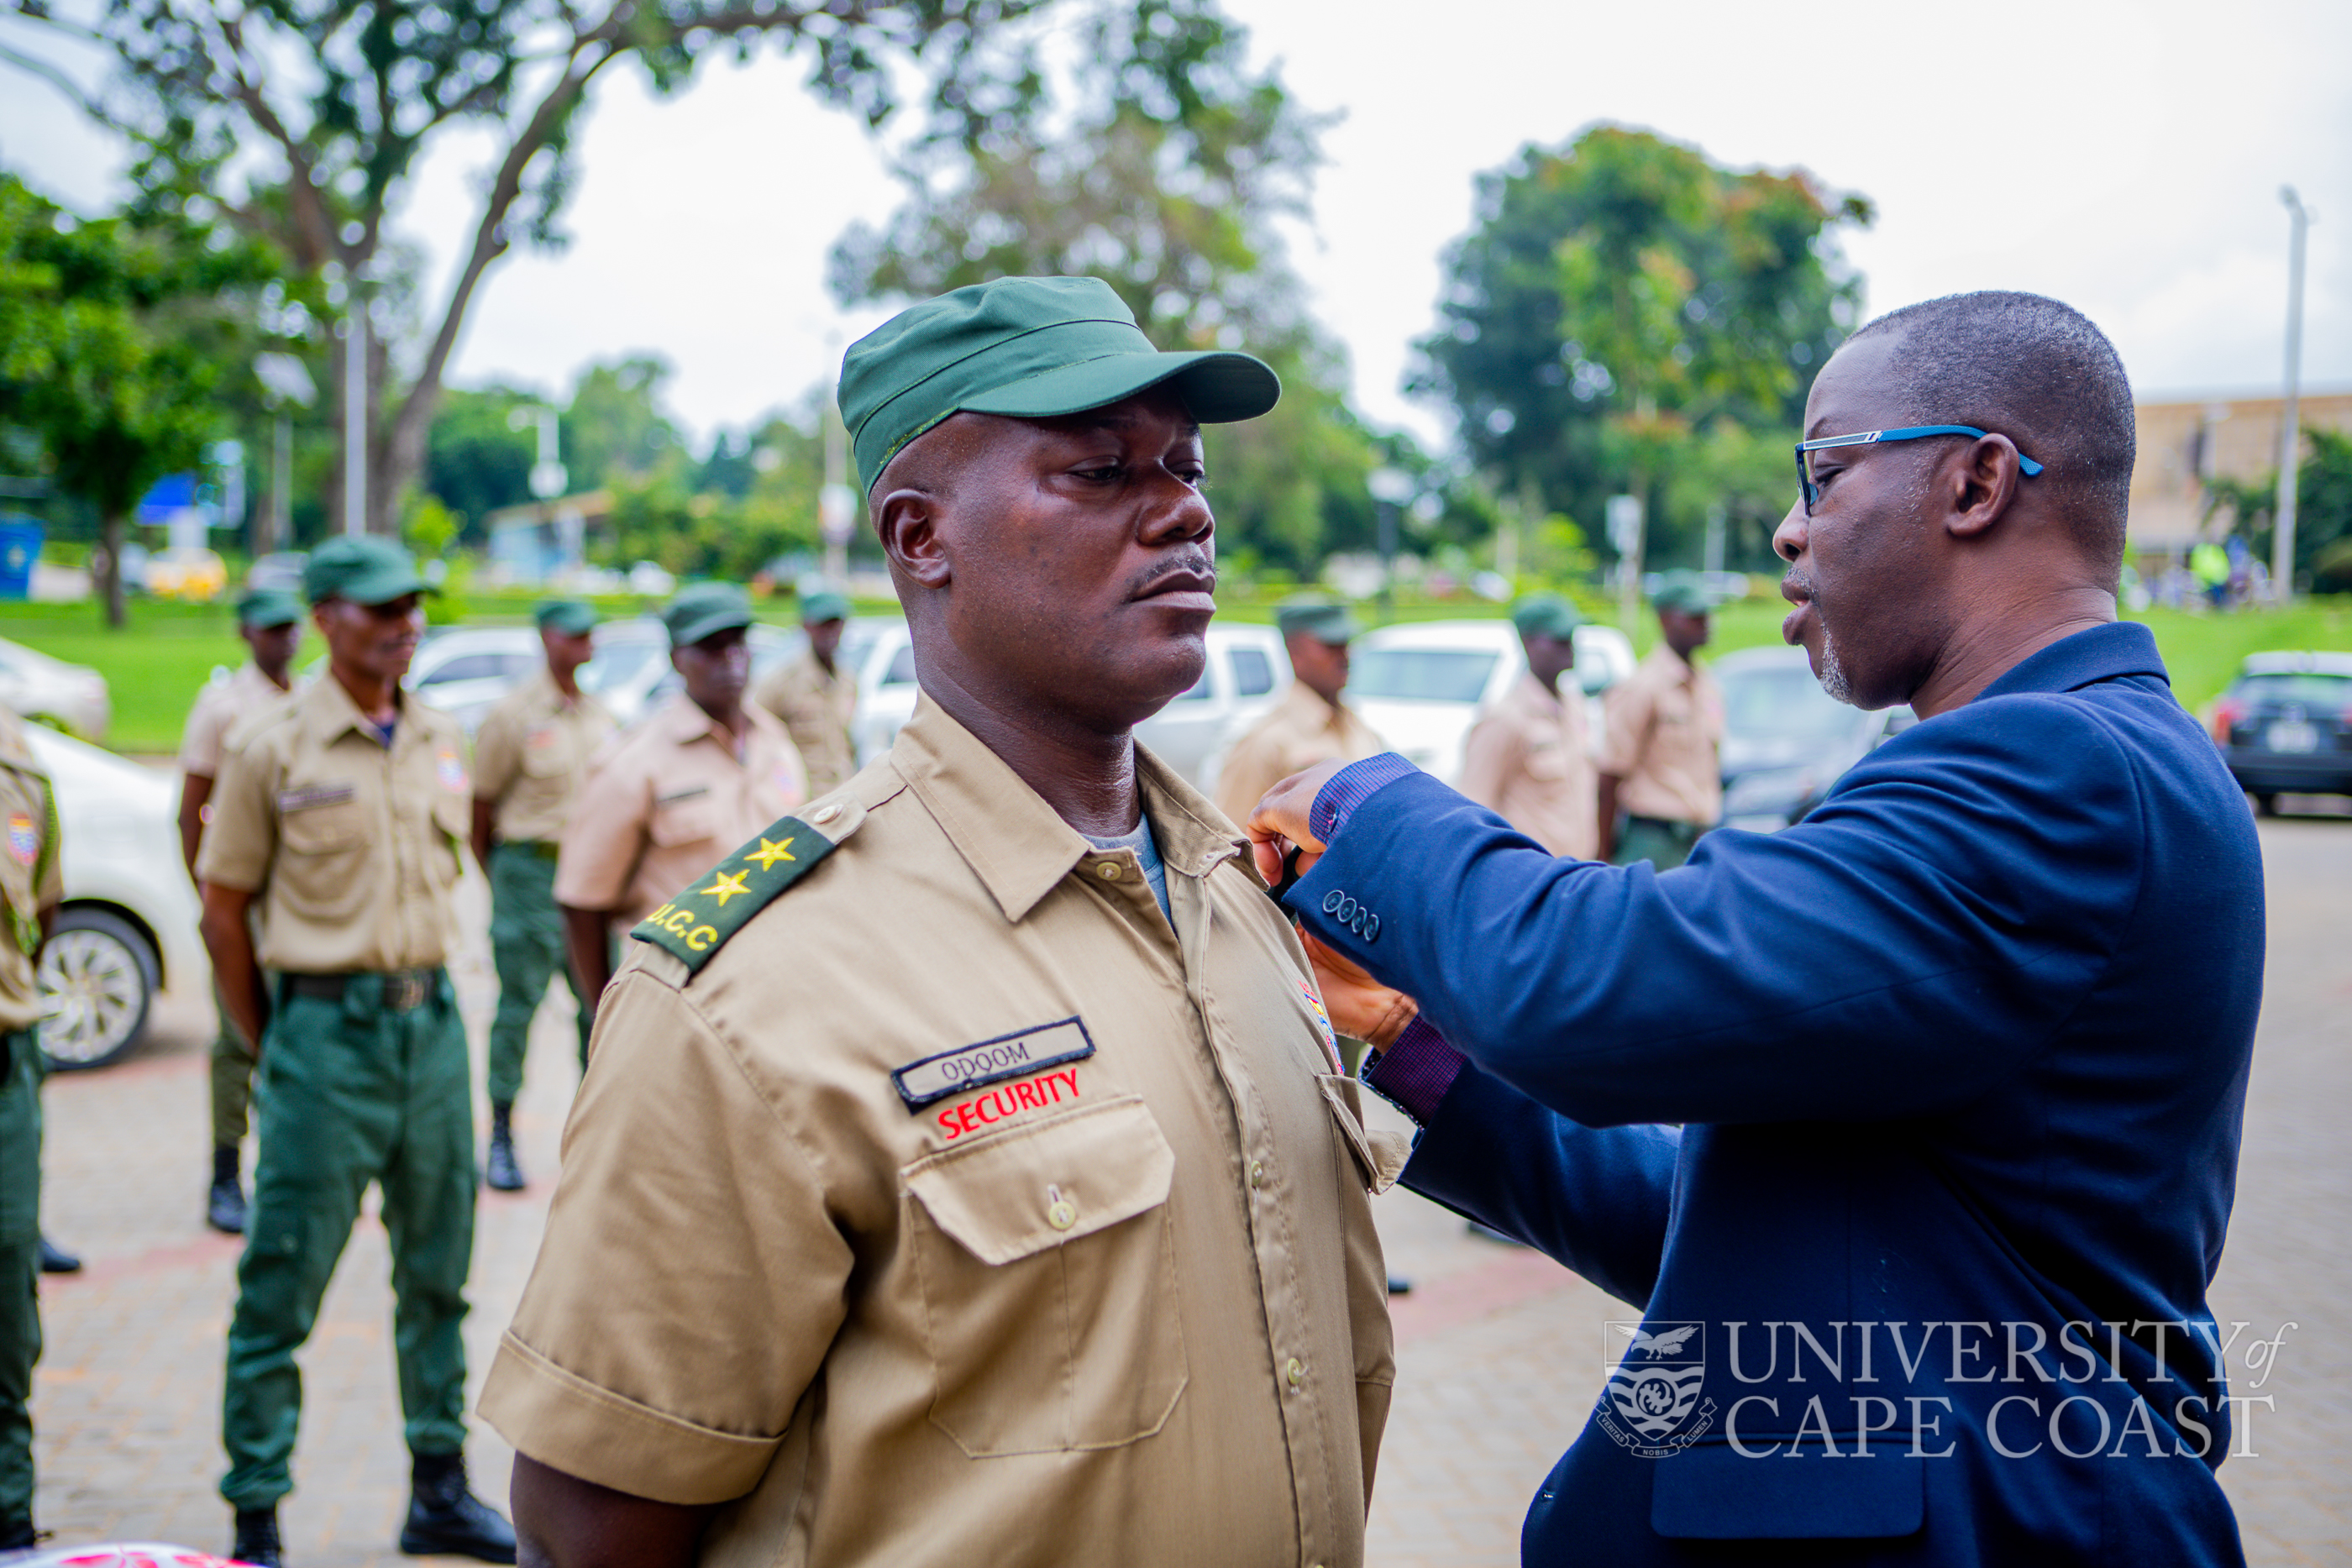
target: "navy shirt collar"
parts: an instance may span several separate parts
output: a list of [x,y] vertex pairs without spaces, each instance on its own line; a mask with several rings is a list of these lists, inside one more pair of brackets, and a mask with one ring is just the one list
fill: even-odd
[[2169,682],[2151,632],[2142,623],[2118,621],[2071,634],[2025,658],[1984,688],[1974,700],[2015,694],[2063,692],[2124,676],[2152,675]]

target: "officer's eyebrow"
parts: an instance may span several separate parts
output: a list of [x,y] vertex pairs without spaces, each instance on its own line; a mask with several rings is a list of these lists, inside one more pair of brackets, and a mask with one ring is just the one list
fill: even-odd
[[[1104,431],[1123,432],[1132,427],[1143,417],[1139,410],[1113,404],[1108,408],[1088,411],[1071,418],[1069,427],[1075,434],[1085,434]],[[1181,434],[1186,438],[1198,439],[1202,432],[1200,423],[1187,419]]]

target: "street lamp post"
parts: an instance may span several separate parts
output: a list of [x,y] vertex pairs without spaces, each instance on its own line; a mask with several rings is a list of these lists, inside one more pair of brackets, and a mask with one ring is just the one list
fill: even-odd
[[2284,355],[2284,389],[2280,464],[2277,484],[2273,571],[2273,591],[2280,603],[2293,599],[2300,453],[2299,384],[2305,246],[2310,215],[2292,186],[2282,187],[2281,196],[2290,214],[2291,226],[2287,330]]
[[366,529],[368,397],[368,330],[364,304],[355,294],[345,319],[343,334],[345,361],[344,500],[343,533],[360,535]]
[[1386,466],[1375,469],[1368,477],[1368,486],[1376,502],[1377,547],[1382,569],[1378,598],[1381,621],[1389,621],[1391,608],[1394,563],[1399,546],[1399,517],[1403,506],[1411,500],[1414,487],[1412,476],[1401,469]]

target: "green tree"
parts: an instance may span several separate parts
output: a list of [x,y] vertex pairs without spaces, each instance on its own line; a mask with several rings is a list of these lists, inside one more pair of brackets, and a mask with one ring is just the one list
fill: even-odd
[[446,390],[429,431],[423,489],[459,520],[458,537],[469,543],[484,542],[483,521],[490,512],[531,500],[529,475],[536,455],[536,434],[529,427],[518,430],[513,422],[516,412],[541,406],[542,400],[529,392],[497,384],[477,389]]
[[[2298,469],[2294,572],[2299,582],[2307,580],[2315,592],[2352,593],[2352,434],[2312,425],[2303,428],[2306,449]],[[2206,481],[2206,517],[2226,507],[2233,513],[2231,531],[2242,536],[2256,557],[2267,564],[2273,559],[2278,476],[2275,471],[2255,481],[2240,481],[2219,476]]]
[[659,405],[663,386],[674,372],[672,367],[659,356],[642,354],[591,366],[583,372],[562,419],[562,449],[574,489],[604,485],[620,476],[647,476],[684,449],[682,436]]
[[1417,345],[1422,361],[1410,387],[1452,403],[1469,455],[1506,494],[1536,493],[1551,510],[1592,518],[1607,495],[1633,486],[1648,496],[1654,541],[1680,549],[1706,507],[1678,472],[1720,465],[1738,443],[1717,426],[1759,433],[1794,426],[1812,370],[1855,324],[1862,287],[1835,247],[1838,229],[1872,220],[1864,197],[1832,195],[1804,172],[1732,171],[1715,164],[1697,149],[1643,131],[1602,124],[1556,150],[1528,145],[1507,166],[1479,177],[1476,226],[1449,251],[1442,329]]
[[[241,228],[272,239],[306,273],[330,280],[340,312],[372,307],[379,289],[401,281],[389,219],[422,153],[448,132],[487,139],[494,156],[455,280],[424,336],[415,374],[404,389],[391,386],[393,357],[380,350],[369,362],[370,528],[391,531],[402,489],[420,474],[443,375],[483,276],[512,246],[561,246],[560,216],[577,178],[571,150],[594,77],[619,59],[635,57],[658,92],[683,89],[701,57],[720,47],[745,54],[770,37],[807,57],[813,91],[877,126],[894,112],[904,87],[927,80],[934,110],[960,128],[1024,110],[1023,83],[990,79],[1001,54],[983,46],[998,29],[1044,0],[97,0],[88,14],[41,0],[4,0],[8,11],[110,51],[122,67],[114,89],[89,99],[51,58],[0,47],[0,57],[47,80],[99,121],[129,136],[141,156],[133,178],[157,210],[225,213]],[[327,380],[338,401],[345,380],[339,367]]]
[[125,622],[121,564],[127,518],[157,479],[199,465],[205,444],[221,432],[223,384],[247,363],[246,353],[266,343],[258,330],[262,289],[278,273],[278,257],[265,246],[234,242],[193,219],[79,221],[12,176],[0,173],[0,420],[33,432],[60,490],[89,504],[99,514],[105,564],[100,586],[109,624]]
[[1284,401],[1270,416],[1213,434],[1209,453],[1213,499],[1228,551],[1307,575],[1329,549],[1370,543],[1376,514],[1365,483],[1381,453],[1344,399],[1345,359],[1307,317],[1299,283],[1285,260],[1277,223],[1305,214],[1322,121],[1297,105],[1275,71],[1250,70],[1244,34],[1209,0],[1138,0],[1095,6],[1076,29],[1076,65],[1057,82],[1033,35],[1009,38],[991,79],[1022,83],[1038,107],[1024,116],[982,110],[917,144],[901,169],[909,199],[883,228],[852,227],[834,251],[830,280],[843,303],[929,296],[1005,275],[1094,275],[1109,283],[1162,349],[1244,348],[1270,362],[1284,381]]

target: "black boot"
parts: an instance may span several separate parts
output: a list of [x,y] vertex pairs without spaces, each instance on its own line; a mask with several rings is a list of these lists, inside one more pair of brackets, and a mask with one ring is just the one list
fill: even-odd
[[235,1539],[229,1555],[233,1561],[260,1568],[283,1568],[285,1557],[274,1505],[259,1508],[235,1511]]
[[0,1552],[28,1550],[37,1545],[42,1534],[36,1530],[30,1518],[0,1524]]
[[495,1190],[509,1192],[522,1190],[527,1184],[514,1155],[511,1129],[511,1104],[494,1104],[492,1126],[488,1145],[486,1175],[487,1184]]
[[67,1253],[54,1244],[45,1234],[38,1240],[39,1270],[45,1274],[70,1274],[79,1272],[83,1267],[82,1260],[77,1256]]
[[208,1225],[218,1232],[233,1235],[242,1234],[247,1224],[247,1204],[239,1178],[239,1150],[236,1145],[215,1147],[214,1157],[214,1174],[207,1198],[206,1218]]
[[413,1455],[413,1498],[399,1540],[399,1551],[409,1555],[460,1554],[493,1563],[515,1563],[517,1555],[515,1532],[505,1518],[473,1496],[467,1487],[463,1455]]

